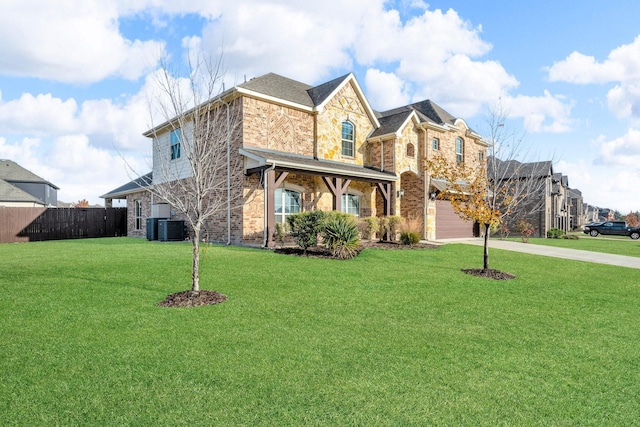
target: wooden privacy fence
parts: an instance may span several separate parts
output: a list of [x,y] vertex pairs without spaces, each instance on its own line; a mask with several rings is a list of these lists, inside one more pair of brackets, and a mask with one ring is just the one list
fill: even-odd
[[0,243],[88,238],[127,236],[127,208],[34,208],[12,207],[0,207]]

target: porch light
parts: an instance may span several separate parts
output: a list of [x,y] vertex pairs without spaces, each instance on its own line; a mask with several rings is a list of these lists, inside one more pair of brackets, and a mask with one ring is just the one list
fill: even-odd
[[397,191],[397,197],[404,197],[405,192],[404,189],[399,189],[401,190]]

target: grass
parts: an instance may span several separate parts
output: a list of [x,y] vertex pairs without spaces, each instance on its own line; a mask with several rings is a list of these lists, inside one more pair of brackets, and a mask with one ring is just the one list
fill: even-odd
[[154,306],[168,294],[188,288],[190,273],[190,245],[165,244],[137,239],[118,238],[0,245],[0,417],[5,425],[211,425],[223,426],[300,425],[463,425],[484,426],[507,425],[636,425],[640,415],[640,299],[637,270],[492,250],[491,267],[516,274],[517,280],[495,282],[462,274],[459,269],[481,267],[482,248],[469,245],[447,245],[437,250],[384,251],[367,249],[351,262],[301,258],[252,249],[232,247],[208,247],[202,263],[202,288],[226,293],[230,299],[223,304],[190,309],[168,309]]
[[[578,236],[578,239],[560,239],[530,238],[529,243],[541,245],[598,252],[636,257],[640,257],[640,240],[633,240],[628,237],[618,236],[605,236],[591,237],[583,233],[580,235],[571,233]],[[510,238],[507,240],[521,241],[521,238]]]

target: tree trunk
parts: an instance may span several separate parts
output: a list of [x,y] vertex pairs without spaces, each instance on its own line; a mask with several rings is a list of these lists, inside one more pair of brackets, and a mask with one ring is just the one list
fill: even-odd
[[194,230],[194,235],[192,240],[193,248],[192,274],[192,292],[199,292],[199,243],[200,235],[199,230],[197,231]]
[[484,238],[484,270],[486,273],[489,269],[489,256],[488,245],[490,230],[490,224],[484,224],[485,229]]

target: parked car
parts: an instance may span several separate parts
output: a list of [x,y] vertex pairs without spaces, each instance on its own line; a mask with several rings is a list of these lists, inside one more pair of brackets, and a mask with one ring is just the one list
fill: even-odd
[[590,223],[584,226],[584,233],[596,238],[599,234],[606,235],[612,235],[629,236],[631,239],[636,240],[640,238],[640,227],[630,227],[623,221],[607,221],[605,222]]

